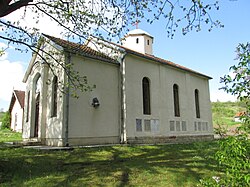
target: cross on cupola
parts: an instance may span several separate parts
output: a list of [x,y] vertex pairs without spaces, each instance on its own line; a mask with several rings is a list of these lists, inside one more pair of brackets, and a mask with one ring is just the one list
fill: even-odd
[[135,25],[137,30],[139,27],[139,21],[137,19],[134,25]]

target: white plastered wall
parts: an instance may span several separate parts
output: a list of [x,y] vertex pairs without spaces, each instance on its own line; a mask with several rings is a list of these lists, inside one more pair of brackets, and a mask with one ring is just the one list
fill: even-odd
[[[44,61],[38,57],[37,57],[32,60],[30,66],[31,68],[27,78],[26,83],[25,101],[23,135],[24,140],[28,140],[34,138],[35,110],[35,94],[35,85],[36,81],[40,76],[40,82],[41,86],[39,108],[38,137],[35,138],[45,144],[55,146],[63,146],[63,125],[64,121],[63,116],[63,104],[65,97],[58,89],[57,116],[52,118],[51,115],[51,92],[52,86],[51,82],[54,76],[58,76],[58,82],[64,82],[64,73],[61,68],[57,63],[53,68],[53,73],[46,63],[41,63]],[[45,51],[52,53],[55,55],[59,54],[61,59],[57,62],[64,63],[64,55],[60,55],[60,52],[60,51],[48,43],[46,43],[44,47]],[[29,93],[30,91],[30,98],[28,99]],[[28,104],[29,106],[29,113],[28,110]],[[54,63],[53,61],[49,63]]]
[[14,131],[18,132],[22,132],[22,126],[23,114],[23,110],[18,101],[16,100],[12,109],[11,114],[11,129]]
[[[61,67],[57,65],[53,70],[53,72],[49,68],[48,72],[47,85],[46,102],[45,100],[47,108],[45,113],[46,117],[46,143],[47,145],[56,146],[63,146],[64,142],[65,134],[64,128],[65,118],[64,109],[65,111],[64,104],[66,95],[62,92],[64,84],[64,78],[65,74]],[[58,80],[57,101],[57,111],[56,116],[52,116],[52,96],[53,90],[52,92],[53,83],[52,83],[55,76],[57,76]]]
[[[87,58],[72,56],[71,60],[74,64],[74,68],[79,71],[82,76],[87,76],[88,84],[97,86],[92,91],[82,92],[84,93],[79,92],[79,99],[70,97],[69,102],[69,144],[73,145],[76,144],[96,144],[115,143],[119,143],[120,127],[120,95],[119,80],[120,82],[119,73],[119,65],[109,63]],[[99,100],[100,106],[95,109],[92,105],[92,99],[96,97]]]
[[45,138],[45,118],[44,111],[46,111],[46,104],[45,100],[47,91],[47,74],[48,68],[45,64],[37,63],[32,67],[32,69],[26,82],[25,100],[24,109],[23,138],[25,139],[29,139],[34,137],[35,116],[36,98],[35,90],[36,84],[35,84],[38,79],[40,79],[41,87],[40,97],[39,108],[39,120],[38,125],[39,123],[38,132],[38,140]]
[[[180,70],[175,69],[172,67],[130,55],[126,56],[126,88],[127,110],[127,136],[132,138],[136,137],[151,136],[172,136],[195,135],[210,135],[213,133],[210,101],[209,94],[208,79]],[[142,81],[143,77],[149,78],[150,82],[151,115],[143,115],[142,92]],[[177,84],[179,88],[180,117],[175,117],[174,114],[173,91],[173,84]],[[152,132],[147,132],[144,130],[143,121],[145,119],[154,120],[158,120],[160,130]],[[183,120],[186,124],[186,131],[170,131],[170,121],[180,121],[180,126]],[[199,90],[200,109],[201,117],[200,119],[196,119],[194,93],[195,88]],[[195,121],[207,124],[207,129],[199,131],[195,131],[194,124]],[[136,130],[136,119],[142,119],[143,132],[137,132]]]
[[[129,35],[128,37],[124,38],[123,45],[123,46],[138,52],[145,54],[145,53],[148,54],[152,55],[153,53],[153,38],[146,35]],[[136,41],[138,38],[138,43],[136,43]],[[147,42],[147,41],[149,40],[149,46]]]

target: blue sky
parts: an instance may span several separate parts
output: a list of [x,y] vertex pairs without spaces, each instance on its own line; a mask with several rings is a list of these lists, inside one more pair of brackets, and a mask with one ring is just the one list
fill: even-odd
[[191,32],[184,36],[179,31],[173,39],[168,38],[164,32],[165,25],[161,22],[150,25],[141,24],[139,27],[145,30],[155,37],[154,40],[154,53],[155,55],[174,62],[213,77],[213,78],[210,82],[210,89],[212,102],[217,100],[224,101],[231,100],[234,98],[222,91],[218,91],[219,88],[223,86],[223,84],[219,84],[220,77],[229,72],[229,67],[238,62],[234,60],[236,55],[235,51],[236,47],[239,43],[245,43],[250,41],[250,0],[238,0],[236,1],[224,0],[220,2],[220,10],[211,13],[215,20],[216,19],[220,20],[224,25],[226,27],[218,29],[214,28],[210,33],[206,27],[203,27],[201,32]]
[[[173,39],[167,37],[165,26],[161,20],[150,25],[143,23],[139,23],[139,28],[148,32],[154,37],[154,55],[187,67],[212,77],[214,78],[210,81],[210,91],[212,101],[226,101],[234,99],[229,95],[218,89],[224,85],[219,83],[220,77],[229,72],[229,67],[237,62],[234,59],[236,55],[234,50],[239,43],[245,43],[250,41],[250,0],[220,0],[220,10],[211,13],[214,19],[220,20],[226,27],[218,29],[214,28],[210,33],[205,25],[200,32],[191,32],[184,36],[178,31]],[[4,57],[0,57],[0,81],[0,88],[0,108],[8,109],[12,89],[24,89],[23,85],[21,86],[14,82],[20,80],[23,75],[31,57],[31,54],[21,54],[13,49],[9,49]],[[2,75],[15,77],[15,80],[11,81],[5,77]],[[132,25],[130,29],[134,29]],[[8,89],[4,87],[8,85]],[[14,68],[17,71],[13,71]],[[9,74],[8,71],[12,71]]]

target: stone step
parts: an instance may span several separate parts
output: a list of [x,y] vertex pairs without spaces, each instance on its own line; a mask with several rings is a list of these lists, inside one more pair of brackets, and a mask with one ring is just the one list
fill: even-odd
[[39,146],[43,144],[39,141],[22,141],[20,142],[13,142],[13,145],[28,146]]

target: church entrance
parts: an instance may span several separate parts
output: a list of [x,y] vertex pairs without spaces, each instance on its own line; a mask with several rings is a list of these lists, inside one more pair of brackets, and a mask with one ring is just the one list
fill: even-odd
[[39,137],[39,133],[41,126],[40,121],[42,121],[38,118],[42,117],[39,115],[40,111],[40,102],[41,84],[41,75],[39,73],[35,76],[34,81],[34,88],[33,86],[34,92],[34,98],[32,110],[32,117],[34,121],[32,123],[32,131],[33,131],[31,136],[35,138],[37,138]]
[[39,111],[40,97],[40,93],[38,93],[36,97],[35,113],[35,120],[34,133],[34,137],[38,137],[39,123]]

